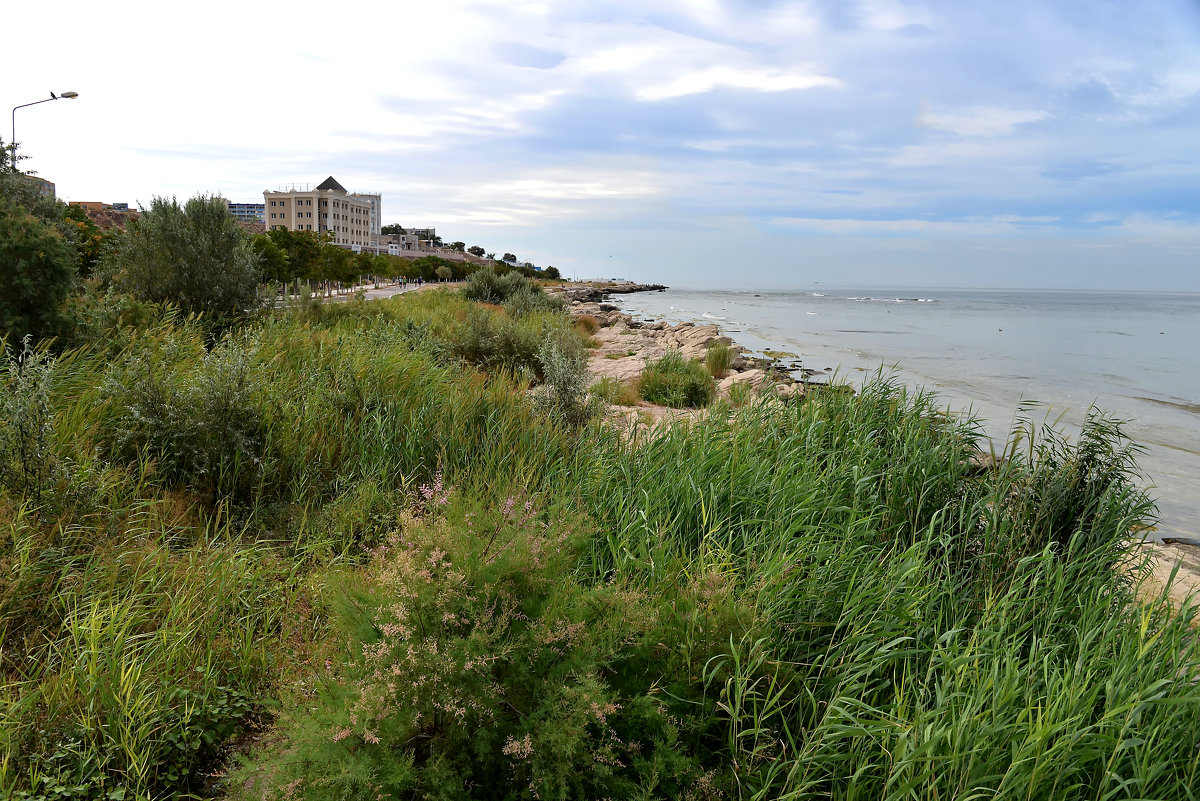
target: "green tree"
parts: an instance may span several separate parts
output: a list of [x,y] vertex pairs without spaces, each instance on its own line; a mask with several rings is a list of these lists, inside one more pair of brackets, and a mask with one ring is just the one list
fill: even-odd
[[293,231],[281,228],[268,231],[266,235],[287,254],[287,271],[280,280],[315,280],[322,277],[322,250],[327,244],[318,233],[309,231]]
[[0,294],[0,338],[14,344],[27,335],[39,338],[52,334],[58,321],[58,309],[73,283],[76,261],[72,246],[54,226],[39,219],[16,203],[0,197],[0,272],[4,277],[3,290]]
[[460,241],[456,241],[448,245],[449,249],[454,250],[459,252],[463,252],[466,247],[465,242]]
[[544,277],[551,280],[561,280],[561,274],[559,270],[552,266],[548,266],[543,273]]
[[515,254],[507,252],[503,254],[502,260],[508,262],[514,262],[518,259]]
[[467,252],[479,257],[483,257],[485,253],[485,249],[482,247],[477,245],[471,247],[467,249]]
[[62,210],[62,220],[68,229],[73,229],[73,238],[77,253],[78,270],[79,276],[86,277],[92,275],[100,259],[105,244],[110,237],[93,222],[82,207],[67,205]]
[[322,264],[322,272],[321,277],[326,280],[347,284],[352,282],[358,277],[357,264],[354,253],[347,249],[330,245],[322,248],[321,254]]
[[[70,230],[62,225],[63,211],[66,205],[44,191],[45,185],[31,173],[14,171],[12,167],[10,147],[0,140],[0,197],[15,203],[44,222],[57,225],[62,233],[71,236]],[[17,155],[18,161],[23,160],[25,156]]]
[[202,314],[215,322],[238,316],[258,303],[259,260],[246,235],[229,212],[225,201],[222,197],[199,195],[181,206],[175,199],[156,197],[142,218],[118,236],[103,265],[103,271],[117,287],[147,301],[173,303],[185,312]]
[[275,238],[267,234],[259,234],[251,237],[251,245],[259,259],[260,271],[263,280],[274,281],[286,283],[296,277],[292,271],[291,264],[287,250],[279,245]]
[[390,224],[388,225],[382,226],[380,230],[382,234],[389,235],[405,235],[407,230],[398,224]]

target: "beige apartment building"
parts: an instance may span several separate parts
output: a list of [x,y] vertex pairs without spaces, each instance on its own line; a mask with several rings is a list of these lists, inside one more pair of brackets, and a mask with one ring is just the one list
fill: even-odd
[[265,221],[269,230],[278,228],[331,234],[335,244],[353,247],[377,245],[379,235],[382,197],[378,194],[351,194],[331,176],[314,189],[293,187],[277,191],[264,190]]

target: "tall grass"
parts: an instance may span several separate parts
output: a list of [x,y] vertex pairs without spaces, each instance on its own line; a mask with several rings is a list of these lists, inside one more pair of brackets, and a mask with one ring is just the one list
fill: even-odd
[[968,469],[973,430],[947,424],[929,399],[885,382],[868,387],[858,399],[832,393],[788,410],[759,407],[661,434],[625,451],[595,476],[588,506],[602,530],[588,562],[594,579],[637,575],[649,587],[707,571],[734,577],[760,623],[756,634],[728,641],[726,653],[707,666],[704,680],[728,726],[724,756],[736,761],[738,785],[744,797],[1121,797],[1190,797],[1200,774],[1193,730],[1200,721],[1193,609],[1173,616],[1160,605],[1139,608],[1130,592],[1141,563],[1128,549],[1127,531],[1149,512],[1148,501],[1126,483],[1134,464],[1114,422],[1094,415],[1075,449],[1053,436],[1010,456],[1001,470],[977,477]]
[[728,375],[733,359],[733,351],[730,345],[720,342],[709,346],[705,353],[705,365],[711,375],[717,379],[723,379]]
[[[48,482],[6,482],[0,501],[0,795],[33,798],[231,796],[334,798],[416,797],[863,798],[1193,798],[1200,783],[1200,653],[1193,610],[1134,598],[1144,565],[1128,536],[1154,509],[1132,483],[1137,453],[1113,420],[1093,414],[1077,443],[1023,423],[995,468],[979,471],[970,458],[979,444],[975,424],[949,421],[932,397],[877,380],[858,395],[810,392],[800,404],[750,404],[625,438],[567,415],[582,388],[572,371],[555,403],[538,402],[529,382],[580,339],[562,315],[507,313],[438,291],[377,303],[296,309],[261,320],[214,344],[184,319],[122,332],[122,345],[86,346],[39,362],[38,443],[61,471]],[[230,780],[218,769],[235,745],[245,751],[246,768]],[[239,737],[272,718],[274,730],[253,750]],[[29,410],[10,393],[1,407],[12,420]]]
[[687,360],[677,351],[668,351],[665,355],[647,365],[638,380],[639,393],[643,399],[651,403],[677,408],[694,408],[706,406],[716,394],[711,376],[699,363]]

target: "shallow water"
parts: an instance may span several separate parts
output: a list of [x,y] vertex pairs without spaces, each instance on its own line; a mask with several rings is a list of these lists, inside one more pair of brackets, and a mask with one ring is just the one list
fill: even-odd
[[952,410],[970,410],[984,420],[987,433],[1002,441],[1019,416],[1058,422],[1068,432],[1076,429],[1091,404],[1128,421],[1126,432],[1147,450],[1139,462],[1160,509],[1162,534],[1200,534],[1200,293],[1147,293],[1078,291],[840,288],[819,286],[809,291],[676,290],[621,296],[618,301],[627,311],[655,319],[717,323],[741,345],[759,352],[769,350],[795,354],[806,369],[831,372],[855,384],[882,368],[908,383],[936,390]]

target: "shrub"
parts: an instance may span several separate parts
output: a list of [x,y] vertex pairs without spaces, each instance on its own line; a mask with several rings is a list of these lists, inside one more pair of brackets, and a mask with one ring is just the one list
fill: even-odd
[[451,353],[483,369],[506,369],[516,372],[527,370],[535,374],[540,374],[540,367],[536,355],[543,337],[542,327],[530,318],[519,319],[484,308],[475,307],[469,310],[464,321],[452,334]]
[[546,294],[538,286],[530,284],[511,294],[503,304],[504,311],[512,316],[521,317],[532,314],[549,312],[553,313],[562,312],[565,308],[565,302],[560,298]]
[[705,355],[705,364],[709,372],[714,378],[721,379],[727,376],[733,359],[733,352],[731,346],[725,343],[717,343],[708,348]]
[[562,337],[547,336],[538,351],[537,357],[545,383],[535,391],[535,401],[540,408],[562,423],[572,427],[580,426],[600,412],[600,398],[587,392],[588,371],[586,359],[579,349],[577,343]]
[[662,358],[647,365],[639,380],[639,393],[643,399],[651,403],[677,408],[692,408],[705,406],[711,401],[715,393],[712,378],[699,363],[687,360],[677,351],[668,351]]
[[462,295],[469,300],[486,303],[501,304],[520,289],[527,285],[528,280],[516,272],[510,272],[502,276],[497,273],[493,267],[489,266],[480,269],[470,274],[461,290]]
[[175,339],[161,352],[143,354],[135,358],[106,382],[106,392],[118,408],[115,430],[111,434],[111,452],[131,461],[145,451],[155,459],[159,470],[170,480],[180,481],[214,501],[224,498],[246,500],[261,471],[264,448],[263,418],[254,401],[261,379],[253,367],[254,345],[229,338],[205,354],[195,340]]
[[[369,564],[369,584],[354,587],[356,597],[340,621],[350,642],[333,676],[322,676],[319,690],[282,721],[282,747],[252,768],[257,783],[293,798],[727,798],[732,781],[720,758],[701,764],[702,748],[671,696],[687,690],[658,686],[650,650],[655,642],[674,642],[679,632],[665,627],[653,597],[616,581],[586,587],[566,579],[576,556],[571,523],[542,512],[531,499],[512,494],[497,507],[467,509],[451,500],[446,519],[404,520]],[[688,795],[697,788],[710,788],[710,795]]]
[[559,298],[547,295],[536,282],[515,271],[508,272],[503,275],[498,274],[493,266],[489,265],[474,272],[470,275],[461,291],[465,298],[479,302],[505,305],[507,311],[515,315],[523,315],[538,311],[562,311],[566,304]]
[[139,301],[131,295],[118,292],[111,286],[101,293],[94,281],[86,281],[78,292],[72,294],[63,307],[62,343],[68,347],[89,345],[115,356],[141,335],[164,334],[180,323],[178,310],[172,306]]
[[28,498],[36,506],[41,504],[43,492],[58,471],[58,462],[51,450],[52,417],[50,405],[53,360],[32,351],[29,337],[25,338],[20,354],[15,352],[5,343],[0,361],[0,486],[19,498]]
[[596,334],[600,328],[600,324],[596,317],[592,315],[580,315],[574,318],[574,322],[577,328],[582,332],[590,336]]

